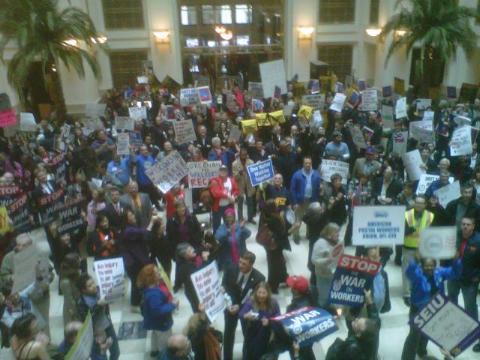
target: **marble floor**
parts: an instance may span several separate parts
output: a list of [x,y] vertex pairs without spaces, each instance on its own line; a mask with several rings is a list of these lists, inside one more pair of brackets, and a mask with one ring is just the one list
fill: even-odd
[[[379,358],[383,360],[393,360],[400,359],[403,344],[408,332],[407,320],[408,308],[404,305],[401,295],[401,269],[390,262],[387,267],[390,283],[392,308],[389,313],[381,315],[382,323],[380,338]],[[57,281],[54,281],[51,287],[51,293],[50,322],[52,339],[52,343],[60,343],[63,338],[62,308],[63,298],[58,295]],[[298,246],[292,242],[292,251],[285,254],[289,274],[310,276],[306,266],[308,250],[307,242],[303,240]],[[150,338],[120,341],[121,359],[128,360],[149,359]],[[127,321],[140,321],[142,318],[140,314],[132,313],[130,309],[128,295],[122,301],[111,305],[112,318],[117,331],[121,323]],[[175,295],[180,301],[180,308],[174,315],[174,321],[173,332],[180,332],[186,324],[191,314],[191,309],[182,291]],[[314,348],[317,359],[323,359],[328,348],[336,337],[345,338],[346,334],[346,328],[344,320],[340,319],[338,323],[339,331],[327,337],[320,342],[315,344]],[[253,234],[247,242],[248,249],[256,254],[257,258],[255,266],[266,275],[267,271],[266,256],[264,249],[255,242],[255,238]],[[279,302],[283,313],[291,298],[289,289],[282,289],[276,297]],[[242,348],[242,334],[238,325],[236,336],[235,357],[241,360]],[[473,353],[472,348],[460,355],[457,359],[466,360],[480,359],[480,355]],[[436,345],[429,343],[428,352],[438,358],[443,359]],[[49,248],[42,236],[39,232],[34,239],[43,249]],[[217,329],[223,330],[223,317],[218,317],[214,324]],[[249,228],[255,233],[258,225],[248,224]],[[208,221],[208,216],[200,215],[199,221]],[[289,359],[288,354],[283,354],[280,359]],[[89,264],[89,271],[93,272],[90,259]],[[353,253],[353,248],[349,248],[346,252]]]

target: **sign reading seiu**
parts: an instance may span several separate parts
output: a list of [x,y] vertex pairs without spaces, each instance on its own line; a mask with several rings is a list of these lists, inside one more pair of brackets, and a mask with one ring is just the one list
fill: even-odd
[[273,164],[271,159],[269,159],[264,161],[255,163],[247,166],[247,170],[252,186],[256,186],[260,184],[273,178],[274,176]]

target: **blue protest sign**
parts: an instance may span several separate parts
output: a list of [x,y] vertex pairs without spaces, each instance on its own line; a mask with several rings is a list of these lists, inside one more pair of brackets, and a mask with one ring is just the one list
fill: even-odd
[[356,307],[364,305],[364,290],[369,287],[373,278],[381,268],[381,263],[371,261],[366,259],[348,255],[342,255],[339,259],[338,263],[331,286],[329,294],[329,303]]
[[281,324],[289,336],[302,347],[309,346],[334,332],[338,330],[338,328],[331,314],[325,310],[319,308],[309,307],[305,307],[271,319]]
[[273,164],[271,159],[269,159],[264,161],[255,163],[247,166],[247,170],[252,186],[256,186],[260,184],[273,178],[274,176]]
[[439,293],[431,299],[431,301],[424,307],[410,320],[410,324],[419,329],[423,334],[440,347],[450,352],[453,356],[457,356],[475,342],[480,336],[480,323],[469,316],[461,307],[449,301],[443,294]]

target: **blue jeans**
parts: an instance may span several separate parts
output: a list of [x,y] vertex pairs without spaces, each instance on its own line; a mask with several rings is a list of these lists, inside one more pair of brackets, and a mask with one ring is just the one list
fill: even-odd
[[458,280],[451,280],[447,282],[448,295],[451,301],[457,304],[458,302],[458,296],[461,290],[464,300],[465,310],[467,314],[476,320],[478,319],[477,295],[479,286],[479,282],[462,282]]

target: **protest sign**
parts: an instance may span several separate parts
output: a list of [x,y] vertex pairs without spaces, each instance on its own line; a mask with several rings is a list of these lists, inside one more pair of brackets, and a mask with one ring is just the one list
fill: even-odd
[[342,177],[342,184],[347,184],[349,171],[349,164],[346,162],[333,160],[323,159],[321,165],[320,170],[320,174],[323,181],[329,182],[332,175],[336,174],[340,174]]
[[346,99],[346,95],[341,93],[338,93],[338,91],[335,95],[334,99],[333,99],[329,109],[338,112],[342,112],[344,104]]
[[456,244],[457,230],[455,226],[445,226],[439,227],[435,226],[426,228],[420,232],[420,238],[421,240],[419,246],[420,255],[425,258],[444,259],[450,259],[454,257],[457,251]]
[[300,348],[309,346],[331,334],[338,330],[338,328],[331,314],[327,311],[319,308],[311,307],[304,307],[273,318],[270,320],[280,323],[290,338],[298,344]]
[[395,77],[394,80],[394,92],[399,95],[404,95],[405,91],[405,81],[406,80]]
[[122,133],[118,133],[117,136],[117,155],[129,155],[130,153],[130,137],[129,133],[124,132]]
[[37,123],[36,123],[34,115],[31,113],[22,112],[21,114],[20,112],[20,131],[25,132],[36,132],[37,128]]
[[480,323],[476,320],[472,318],[460,307],[447,299],[447,297],[439,292],[432,298],[428,304],[419,311],[417,315],[410,320],[410,324],[417,328],[428,338],[440,347],[449,351],[452,355],[457,356],[480,338]]
[[14,126],[17,122],[15,110],[13,109],[8,109],[6,110],[1,110],[0,113],[0,128],[6,128]]
[[143,144],[143,140],[142,135],[140,132],[136,131],[130,131],[132,132],[128,132],[129,136],[129,142],[134,151],[137,151]]
[[459,181],[454,181],[454,182],[440,188],[433,193],[438,197],[438,198],[440,205],[444,208],[446,208],[447,204],[451,201],[457,199],[461,196],[460,188],[460,184]]
[[52,222],[56,213],[63,208],[64,204],[64,189],[59,189],[49,194],[45,194],[38,199],[38,205],[40,210],[42,221],[45,224]]
[[51,168],[52,166],[52,171],[55,175],[55,183],[59,184],[64,182],[66,177],[66,161],[65,157],[63,153],[59,153],[59,154],[52,158],[50,162]]
[[382,105],[381,112],[383,123],[385,129],[392,129],[394,128],[394,124],[393,107],[391,106],[386,105]]
[[28,203],[28,198],[26,194],[22,194],[22,195],[12,202],[7,208],[9,216],[17,233],[21,233],[26,232],[32,230],[33,226],[32,222],[30,220],[30,216],[31,212]]
[[406,100],[408,100],[404,97],[403,97],[399,99],[398,99],[395,106],[395,115],[396,119],[406,118],[407,116],[407,104]]
[[360,149],[364,149],[367,147],[365,139],[362,130],[358,127],[354,125],[349,127],[349,130],[352,137],[352,140],[356,146]]
[[306,95],[302,96],[302,102],[303,104],[311,107],[314,109],[319,110],[323,110],[323,109],[325,102],[325,95],[323,94],[315,94],[313,95]]
[[268,116],[273,125],[274,124],[283,124],[286,122],[283,110],[279,110],[272,112],[268,113]]
[[141,107],[129,107],[129,117],[133,119],[134,120],[140,120],[147,119],[147,108],[143,106]]
[[314,110],[312,107],[306,105],[302,105],[297,113],[297,115],[299,118],[303,118],[303,121],[308,120],[306,121],[310,121],[311,118]]
[[187,162],[188,174],[189,188],[207,188],[209,184],[209,180],[214,177],[218,176],[218,172],[222,164],[221,161],[202,161],[198,162]]
[[421,174],[418,184],[416,192],[417,195],[424,195],[429,186],[435,181],[439,179],[439,175],[425,174]]
[[65,356],[65,360],[82,360],[89,359],[91,354],[94,340],[94,334],[93,330],[92,317],[89,311],[81,328],[77,334],[75,341],[73,345]]
[[106,104],[88,103],[89,104],[85,104],[85,114],[87,118],[95,119],[96,118],[105,116]]
[[420,143],[433,143],[433,123],[430,121],[413,121],[409,123],[410,137],[414,138]]
[[377,111],[378,107],[377,89],[369,89],[367,90],[361,91],[362,101],[361,107],[363,111]]
[[273,178],[275,173],[274,173],[272,161],[273,160],[269,159],[264,161],[255,163],[247,166],[247,170],[252,186],[256,186],[260,184]]
[[267,62],[259,64],[262,85],[263,91],[263,97],[266,98],[274,97],[275,93],[275,89],[278,88],[277,93],[283,94],[287,94],[287,83],[285,69],[284,60],[275,60],[273,61]]
[[21,188],[19,186],[15,185],[0,185],[0,206],[7,206],[11,204],[16,200],[17,196],[21,195],[23,193]]
[[115,128],[118,130],[134,131],[135,120],[132,118],[124,116],[116,116],[115,119]]
[[417,110],[423,111],[431,107],[432,101],[431,99],[420,98],[416,100],[416,106]]
[[392,96],[393,92],[392,86],[383,86],[382,89],[382,97],[386,98]]
[[250,82],[249,80],[248,86],[248,90],[251,94],[253,98],[263,99],[264,97],[263,91],[263,87],[261,82]]
[[196,139],[196,134],[194,129],[192,120],[190,119],[185,119],[187,120],[174,121],[173,124],[174,129],[175,133],[175,137],[178,144],[183,144],[195,141]]
[[317,79],[312,79],[309,81],[308,88],[309,88],[311,93],[314,94],[316,94],[320,92],[320,81]]
[[353,245],[361,245],[370,246],[381,245],[390,246],[393,244],[402,245],[404,240],[405,214],[406,206],[355,206],[353,214],[353,230],[352,241]]
[[364,290],[371,287],[371,283],[374,277],[381,268],[381,263],[371,261],[367,259],[343,254],[339,258],[337,266],[331,285],[329,296],[329,303],[357,307],[363,306],[365,299]]
[[408,176],[411,181],[415,181],[420,179],[421,175],[425,173],[425,170],[420,167],[423,163],[418,149],[411,151],[406,153],[402,155],[402,159],[407,172]]
[[424,112],[423,117],[423,121],[428,121],[433,123],[434,119],[434,115],[435,115],[434,111],[428,111],[428,110]]
[[187,170],[187,166],[180,154],[176,150],[146,170],[146,174],[155,185],[159,188],[162,193],[166,193],[188,174]]
[[82,216],[82,205],[83,199],[79,198],[81,199],[71,202],[66,202],[63,208],[59,210],[56,216],[59,220],[58,233],[61,235],[68,233],[71,234],[85,226],[85,222]]
[[122,256],[117,258],[113,258],[102,260],[94,261],[94,268],[100,292],[100,296],[105,298],[106,301],[111,302],[123,298],[125,290],[124,282],[125,270]]
[[471,127],[469,126],[461,126],[463,127],[456,128],[453,133],[450,143],[450,156],[459,156],[472,154],[473,150],[472,148]]
[[197,89],[195,88],[185,88],[180,90],[180,103],[183,107],[195,105],[199,102],[198,98]]
[[144,85],[149,83],[148,78],[148,76],[137,76],[137,83],[140,84]]
[[36,245],[37,244],[32,244],[15,253],[14,252],[13,263],[14,267],[13,276],[13,284],[12,293],[18,292],[24,289],[35,281],[36,277],[35,267],[36,267],[38,261],[42,257]]
[[250,134],[254,134],[257,130],[258,128],[256,119],[249,119],[247,120],[243,120],[239,123],[241,123],[242,131],[245,135]]
[[217,316],[223,312],[225,308],[225,299],[222,291],[220,278],[216,261],[214,261],[207,266],[195,272],[191,275],[191,279],[200,303],[205,306],[205,312],[210,321],[213,322]]
[[206,105],[210,105],[212,102],[212,96],[210,90],[211,89],[207,86],[202,86],[204,87],[199,87],[196,89],[198,98],[201,104]]
[[402,156],[401,155],[405,154],[407,148],[408,136],[408,131],[402,131],[398,132],[394,132],[392,135],[392,153],[395,154]]
[[459,116],[455,116],[454,119],[455,122],[458,126],[471,125],[472,121],[471,119],[465,116],[463,116],[457,115]]

